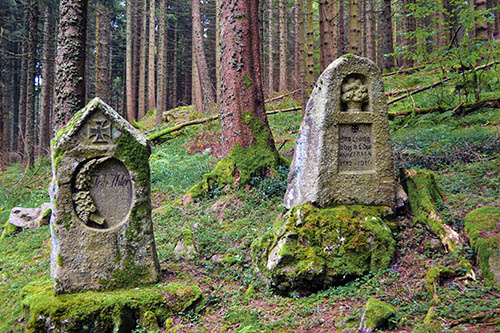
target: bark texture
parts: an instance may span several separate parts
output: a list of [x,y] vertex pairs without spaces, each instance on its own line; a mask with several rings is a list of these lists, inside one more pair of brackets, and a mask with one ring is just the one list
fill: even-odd
[[348,48],[348,52],[357,55],[361,55],[361,37],[360,14],[360,0],[351,0],[349,8],[349,27]]
[[147,58],[146,54],[147,46],[147,38],[146,38],[148,30],[148,5],[147,0],[142,0],[142,11],[141,34],[140,44],[139,69],[138,97],[138,119],[142,119],[146,113],[146,77],[147,73],[146,70]]
[[111,76],[110,71],[111,69],[109,65],[110,61],[111,24],[111,14],[109,6],[105,1],[100,0],[96,7],[96,44],[95,55],[96,57],[95,62],[96,96],[100,97],[106,103],[111,104],[111,81],[110,83]]
[[286,10],[287,8],[285,0],[280,0],[279,5],[279,25],[280,29],[279,32],[279,44],[280,46],[279,51],[280,55],[279,58],[280,62],[279,69],[279,91],[285,91],[288,89],[287,84],[287,12]]
[[223,145],[223,152],[227,155],[235,145],[239,144],[242,148],[246,148],[254,144],[257,133],[253,132],[251,124],[252,120],[257,120],[263,124],[263,133],[267,133],[269,145],[274,148],[274,144],[265,113],[261,78],[259,38],[259,22],[255,19],[259,14],[259,5],[258,0],[231,0],[222,2],[220,19],[222,63],[221,68],[221,83],[222,103],[220,116],[221,122]]

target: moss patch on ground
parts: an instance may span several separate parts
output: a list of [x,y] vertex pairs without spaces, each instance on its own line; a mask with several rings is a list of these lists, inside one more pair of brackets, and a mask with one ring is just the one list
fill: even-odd
[[369,272],[374,272],[388,267],[392,259],[395,249],[395,243],[390,229],[382,217],[388,207],[366,206],[356,205],[322,209],[316,208],[311,205],[306,205],[293,208],[274,225],[272,229],[252,244],[252,252],[258,268],[272,283],[274,287],[283,292],[299,289],[313,290],[322,289],[330,285],[341,283]]
[[[492,270],[492,263],[498,271],[498,262],[500,259],[500,207],[481,207],[469,213],[464,219],[465,229],[470,239],[472,249],[475,253],[481,272],[487,283],[500,285],[500,271],[496,272]],[[497,264],[495,265],[494,260]]]
[[84,330],[95,331],[130,331],[138,326],[153,327],[162,325],[173,314],[185,311],[200,302],[203,297],[199,288],[193,285],[187,285],[179,283],[171,283],[165,286],[161,285],[145,288],[100,292],[89,292],[61,295],[56,296],[51,281],[44,280],[31,283],[22,289],[23,303],[28,318],[26,328],[28,332],[48,331],[50,325],[60,330],[72,332]]

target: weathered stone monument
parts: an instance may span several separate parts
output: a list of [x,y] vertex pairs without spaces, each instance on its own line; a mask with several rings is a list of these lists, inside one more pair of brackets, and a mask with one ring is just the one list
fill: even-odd
[[318,80],[309,100],[297,140],[297,145],[290,171],[283,205],[290,210],[274,223],[273,228],[252,244],[252,256],[258,269],[274,288],[285,293],[294,290],[316,290],[389,267],[395,250],[395,243],[390,229],[384,219],[395,201],[393,158],[388,122],[386,101],[380,72],[372,61],[355,56],[339,58],[327,67]]
[[302,205],[309,202],[319,207],[326,207],[339,204],[394,205],[394,195],[393,157],[388,122],[386,101],[383,84],[380,72],[374,63],[368,59],[354,56],[340,58],[330,64],[320,77],[307,105],[306,111],[297,140],[297,144],[289,175],[288,186],[284,201],[285,207],[289,208]]
[[74,116],[65,128],[59,131],[52,144],[52,165],[53,177],[50,190],[52,207],[51,228],[52,251],[51,256],[51,277],[57,293],[136,286],[157,281],[159,277],[159,265],[155,246],[151,216],[149,155],[150,147],[146,138],[102,100],[96,98]]

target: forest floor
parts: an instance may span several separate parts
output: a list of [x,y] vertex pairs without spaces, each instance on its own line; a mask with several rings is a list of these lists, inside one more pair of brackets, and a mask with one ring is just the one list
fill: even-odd
[[[178,199],[207,172],[212,170],[220,157],[219,122],[215,121],[185,128],[169,137],[163,144],[156,145],[150,158],[154,232],[162,271],[162,285],[176,280],[199,285],[206,300],[202,309],[188,311],[174,316],[168,331],[210,331],[258,332],[267,331],[321,332],[354,332],[359,325],[365,303],[372,296],[396,306],[397,315],[390,320],[387,330],[398,332],[424,331],[424,318],[433,304],[436,319],[443,331],[494,332],[500,330],[500,288],[485,286],[476,265],[477,280],[454,278],[443,281],[437,289],[438,303],[426,291],[425,275],[429,269],[438,265],[448,266],[456,260],[456,255],[447,254],[436,242],[437,238],[426,227],[413,222],[410,214],[396,218],[397,253],[389,269],[311,294],[293,293],[285,297],[277,294],[259,278],[252,266],[249,251],[251,243],[262,235],[285,210],[282,204],[288,170],[284,168],[272,179],[255,178],[251,185],[228,193],[212,192],[209,197],[182,205]],[[391,113],[422,108],[443,107],[441,112],[400,116],[390,122],[397,167],[433,169],[445,196],[445,204],[438,213],[466,240],[463,217],[472,210],[484,206],[500,206],[500,109],[483,107],[469,110],[454,109],[467,97],[457,96],[453,86],[445,86],[391,105]],[[22,288],[33,280],[49,280],[50,231],[48,225],[37,229],[26,230],[0,241],[0,332],[22,331],[26,321],[22,300]],[[35,167],[23,173],[20,165],[14,164],[0,174],[0,223],[7,220],[11,208],[15,206],[36,207],[49,200],[47,189],[51,174],[49,159],[38,159]],[[301,122],[301,111],[270,115],[269,120],[277,146],[284,155],[290,157]],[[192,230],[198,254],[192,259],[175,255],[174,249],[181,233],[186,228]],[[398,89],[426,84],[421,76],[388,76],[385,90]],[[500,83],[498,71],[493,71],[483,92],[484,98],[500,98]],[[268,105],[269,109],[284,109],[300,104],[292,99],[283,99]],[[183,108],[169,127],[188,119],[187,109]],[[471,263],[476,264],[472,251],[466,246],[460,251]],[[134,332],[147,332],[139,326]]]

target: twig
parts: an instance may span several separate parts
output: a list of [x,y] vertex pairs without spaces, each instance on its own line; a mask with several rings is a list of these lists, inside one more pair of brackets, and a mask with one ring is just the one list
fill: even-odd
[[265,100],[265,103],[269,103],[275,101],[294,94],[300,91],[300,89],[296,89],[296,90],[278,96]]
[[483,319],[492,317],[494,318],[500,315],[500,307],[499,307],[492,311],[485,311],[481,312],[462,318],[454,320],[449,324],[448,328],[450,329],[461,324],[462,324]]

